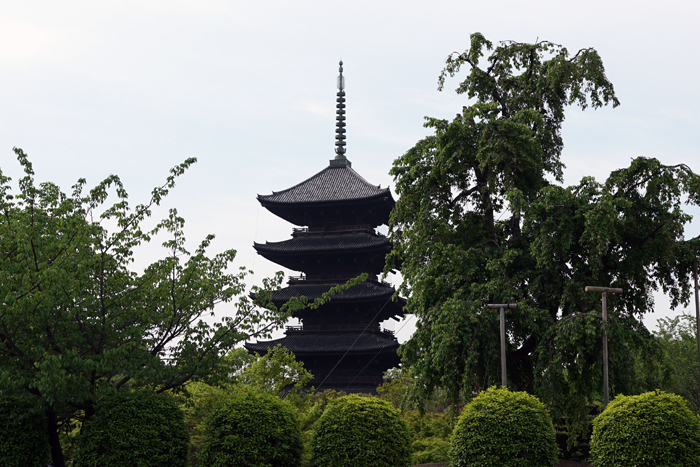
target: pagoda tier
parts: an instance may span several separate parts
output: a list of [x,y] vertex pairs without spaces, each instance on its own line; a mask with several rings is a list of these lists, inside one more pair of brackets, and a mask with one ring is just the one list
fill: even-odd
[[363,271],[375,274],[379,273],[383,270],[386,256],[391,250],[391,245],[388,238],[371,233],[357,233],[355,234],[317,235],[305,235],[296,237],[286,241],[261,244],[255,242],[254,247],[259,254],[271,261],[292,270],[303,271],[310,275],[321,274],[325,271],[332,270],[337,273],[357,271]]
[[[405,299],[399,297],[393,300],[395,289],[389,285],[375,281],[369,280],[346,289],[342,294],[336,295],[326,304],[316,309],[306,309],[296,312],[293,316],[302,320],[306,329],[316,324],[328,322],[328,329],[339,329],[339,327],[352,322],[367,322],[374,319],[377,324],[388,319],[400,319],[404,313]],[[311,302],[320,297],[332,287],[343,282],[313,284],[310,280],[292,280],[290,286],[276,291],[272,294],[271,301],[279,308],[292,298],[304,296]]]
[[272,213],[298,226],[309,226],[309,228],[336,225],[368,224],[373,228],[386,223],[390,212],[395,203],[388,188],[382,188],[369,183],[352,169],[347,161],[347,164],[330,166],[303,182],[288,189],[268,195],[258,195],[259,202]]
[[320,389],[334,389],[349,392],[376,392],[376,388],[383,383],[383,372],[398,365],[400,361],[396,353],[399,343],[391,336],[384,338],[374,335],[326,335],[312,337],[300,335],[288,330],[286,338],[252,344],[247,344],[246,348],[250,351],[264,354],[279,344],[294,353],[297,359],[303,361],[306,367],[315,376],[309,385]]

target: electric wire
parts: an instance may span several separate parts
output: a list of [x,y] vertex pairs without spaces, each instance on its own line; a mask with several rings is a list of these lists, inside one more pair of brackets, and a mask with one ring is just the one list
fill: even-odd
[[[350,386],[355,380],[372,362],[377,356],[381,353],[382,349],[379,349],[372,358],[357,374],[344,389],[344,391],[348,389]],[[401,331],[405,326],[414,316],[415,315],[410,315],[409,317],[404,323],[396,332],[397,333]]]
[[359,339],[366,331],[369,327],[379,315],[384,308],[389,302],[392,298],[390,296],[384,304],[375,315],[372,320],[368,323],[360,334],[356,338],[351,345],[345,352],[331,370],[326,376],[315,390],[313,394],[315,394],[322,386],[328,378],[342,361],[348,353],[354,346]]

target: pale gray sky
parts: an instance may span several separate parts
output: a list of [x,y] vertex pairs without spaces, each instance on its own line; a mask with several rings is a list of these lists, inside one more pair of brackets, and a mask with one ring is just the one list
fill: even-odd
[[[683,162],[700,172],[697,141],[700,100],[696,77],[700,76],[700,4],[689,1],[479,1],[230,1],[208,0],[39,1],[5,2],[0,11],[0,168],[15,179],[19,173],[11,147],[22,147],[34,162],[38,180],[52,180],[67,190],[81,176],[93,185],[113,172],[121,176],[134,203],[145,200],[150,189],[163,181],[169,168],[192,155],[200,160],[180,181],[165,207],[176,206],[188,222],[187,233],[193,245],[209,232],[217,235],[212,252],[233,247],[239,251],[238,264],[255,269],[258,278],[279,268],[253,253],[252,242],[288,239],[292,227],[259,207],[254,196],[289,187],[321,170],[333,156],[335,83],[338,59],[343,58],[347,85],[348,155],[356,170],[374,184],[392,185],[388,172],[392,162],[428,132],[422,127],[423,116],[452,117],[467,102],[452,92],[457,80],[449,81],[444,92],[436,92],[437,77],[447,54],[467,48],[470,33],[480,31],[490,40],[549,41],[562,44],[572,51],[591,46],[599,50],[622,105],[617,109],[569,111],[564,127],[566,184],[591,174],[600,180],[638,155],[656,157],[669,164]],[[663,297],[645,323],[654,328],[656,317],[668,313]],[[142,262],[155,258],[158,250],[142,251]],[[404,340],[412,328],[409,323],[400,334]],[[700,233],[697,222],[688,235]]]

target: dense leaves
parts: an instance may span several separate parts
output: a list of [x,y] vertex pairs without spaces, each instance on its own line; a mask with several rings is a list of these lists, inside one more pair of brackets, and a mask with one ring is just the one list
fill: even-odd
[[591,442],[591,459],[594,467],[688,467],[700,465],[700,420],[688,407],[686,402],[682,397],[657,391],[634,396],[618,396],[594,422],[593,434]]
[[0,393],[0,458],[3,467],[45,467],[48,462],[50,452],[48,440],[46,433],[46,420],[41,407],[34,406],[24,400]]
[[199,457],[201,466],[214,467],[245,466],[255,467],[297,467],[301,466],[302,439],[298,415],[294,408],[288,403],[270,394],[257,394],[250,391],[232,396],[213,412],[206,422],[204,437]]
[[687,314],[683,314],[673,317],[658,319],[658,328],[654,333],[654,340],[647,351],[641,352],[635,356],[637,384],[641,392],[658,389],[679,395],[688,401],[689,405],[694,412],[700,414],[700,376],[698,354],[696,318]]
[[476,396],[464,409],[458,420],[453,436],[451,452],[451,466],[458,467],[551,467],[556,466],[558,452],[553,425],[546,407],[533,396],[523,392],[512,392],[505,388],[492,387]]
[[374,398],[355,395],[350,395],[333,400],[329,403],[320,419],[316,423],[313,429],[311,466],[318,467],[336,466],[341,467],[406,467],[411,465],[410,442],[406,424],[400,417],[398,412],[387,402]]
[[79,441],[75,467],[85,467],[99,465],[125,465],[137,467],[185,467],[188,448],[188,435],[184,420],[184,414],[174,399],[167,395],[145,390],[119,393],[107,397],[96,405],[96,412],[94,417],[84,425]]
[[469,73],[456,90],[475,100],[452,120],[427,119],[426,126],[435,131],[395,161],[392,171],[400,197],[390,219],[390,233],[394,246],[388,269],[400,262],[404,279],[402,290],[409,297],[406,311],[418,315],[417,331],[400,352],[417,380],[412,396],[425,401],[436,390],[444,390],[454,404],[499,381],[498,311],[485,309],[486,303],[519,303],[518,309],[506,311],[508,379],[511,387],[534,392],[579,429],[584,429],[588,400],[599,397],[602,377],[600,296],[583,292],[586,285],[622,287],[626,294],[608,297],[612,391],[624,391],[632,380],[631,350],[645,345],[650,336],[639,318],[652,307],[652,292],[659,288],[670,294],[674,305],[688,300],[692,244],[683,240],[684,226],[691,218],[682,212],[683,201],[700,204],[700,179],[687,166],[665,166],[655,159],[636,158],[628,168],[617,170],[602,184],[588,177],[569,189],[551,183],[561,179],[561,129],[567,104],[594,108],[618,102],[596,50],[586,48],[570,56],[566,48],[546,42],[531,44],[505,42],[496,47],[479,34],[473,34],[470,50],[449,58],[439,82],[469,66]]
[[[85,194],[85,180],[79,179],[69,195],[50,182],[35,185],[33,167],[22,150],[15,150],[26,175],[19,180],[19,190],[14,194],[9,179],[0,173],[0,378],[0,389],[13,391],[44,408],[55,467],[63,467],[64,462],[59,441],[59,430],[68,431],[73,421],[92,418],[96,402],[106,395],[131,388],[146,387],[159,392],[175,390],[189,380],[215,381],[229,376],[221,356],[238,343],[253,336],[265,336],[271,327],[286,319],[282,313],[253,305],[246,293],[244,280],[248,271],[228,272],[236,251],[230,250],[211,256],[206,255],[213,236],[206,237],[192,254],[185,249],[184,220],[172,209],[168,217],[146,228],[147,220],[181,174],[196,160],[190,159],[172,169],[163,186],[154,189],[149,202],[132,208],[119,178],[112,175]],[[159,235],[166,235],[166,254],[139,273],[132,270],[134,250]],[[221,322],[205,321],[218,303],[235,301],[235,306]],[[106,199],[113,190],[118,200],[109,206]],[[270,288],[279,283],[268,281]]]

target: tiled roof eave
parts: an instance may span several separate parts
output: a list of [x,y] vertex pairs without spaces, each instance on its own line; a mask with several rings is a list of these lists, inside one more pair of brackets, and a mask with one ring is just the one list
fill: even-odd
[[260,243],[254,243],[253,248],[260,253],[289,255],[306,254],[312,253],[315,254],[340,253],[344,254],[353,253],[362,253],[381,252],[390,249],[391,245],[388,240],[383,242],[376,242],[375,244],[363,245],[351,245],[315,247],[312,245],[307,246],[301,245],[297,246],[290,242]]
[[259,341],[255,343],[246,343],[244,348],[254,351],[266,351],[273,348],[277,345],[283,346],[296,354],[313,354],[321,352],[325,354],[343,354],[347,352],[349,354],[362,354],[380,352],[388,352],[396,350],[400,345],[396,339],[391,339],[377,338],[371,335],[360,335],[359,338],[355,336],[349,336],[342,338],[327,336],[284,337],[284,338],[267,341]]
[[375,200],[380,201],[388,195],[391,197],[391,201],[393,202],[393,196],[392,196],[389,188],[382,188],[380,193],[360,198],[350,198],[326,199],[311,201],[285,201],[270,199],[278,194],[276,193],[269,195],[257,195],[258,201],[263,205],[290,206],[292,205],[301,207],[312,206],[335,205],[339,203],[356,204],[361,204]]

